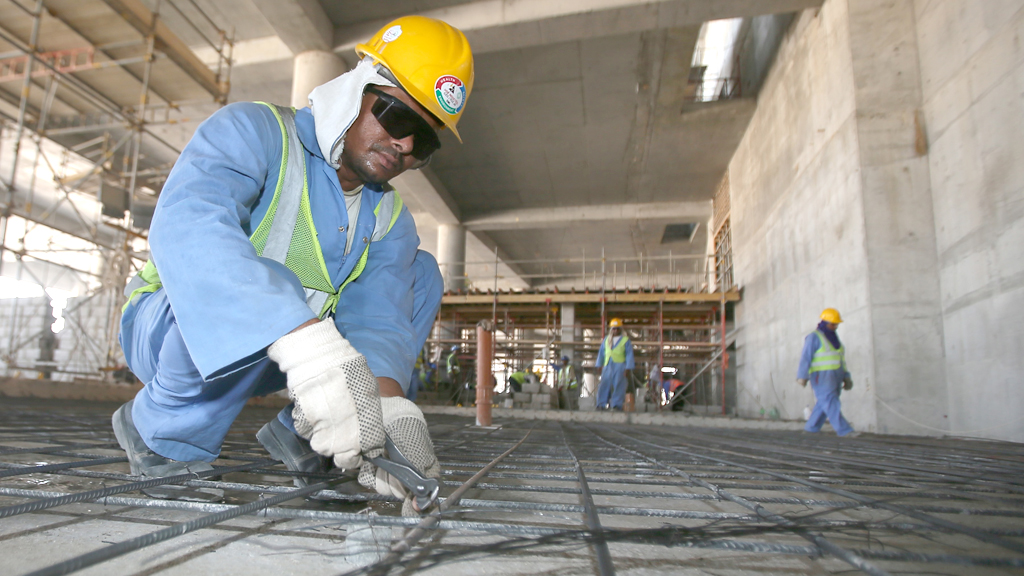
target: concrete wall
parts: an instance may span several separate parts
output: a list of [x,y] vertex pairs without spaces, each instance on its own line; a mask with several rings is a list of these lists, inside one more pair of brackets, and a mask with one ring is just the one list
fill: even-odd
[[848,361],[859,386],[844,396],[846,416],[859,428],[874,429],[876,417],[870,394],[874,388],[871,319],[868,301],[868,264],[864,246],[865,233],[854,78],[846,1],[829,0],[819,12],[810,11],[800,14],[783,42],[759,98],[757,111],[729,167],[735,273],[738,284],[743,287],[743,301],[737,305],[737,408],[740,415],[755,416],[776,406],[784,419],[799,419],[806,404],[813,404],[813,394],[794,385],[803,338],[813,328],[823,307],[839,307],[845,319],[840,335],[849,345]]
[[755,416],[761,408],[779,407],[783,417],[796,418],[813,397],[793,385],[802,339],[813,327],[822,307],[838,307],[846,320],[840,329],[855,382],[854,390],[843,395],[844,413],[861,430],[893,433],[974,435],[1024,441],[1024,393],[1021,389],[1024,307],[1024,186],[1022,94],[1024,51],[1017,40],[1024,21],[1024,1],[981,3],[960,0],[827,0],[820,11],[804,11],[790,29],[759,97],[757,112],[730,166],[733,239],[737,282],[744,287],[744,300],[737,308],[738,407],[740,414]]
[[970,435],[1024,441],[1024,224],[1024,46],[1020,43],[1024,25],[1024,1],[918,0],[915,4],[924,116],[926,120],[942,306],[946,372],[948,381],[950,429]]

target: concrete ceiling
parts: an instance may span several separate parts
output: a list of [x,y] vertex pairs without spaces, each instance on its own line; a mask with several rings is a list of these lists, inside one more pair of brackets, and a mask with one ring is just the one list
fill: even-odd
[[[327,1],[323,0],[194,0],[218,26],[232,31],[236,40],[230,100],[290,101],[293,54],[306,49],[332,49],[352,64],[351,47],[394,17],[414,12],[439,17],[463,29],[474,46],[477,76],[471,101],[460,125],[465,145],[443,133],[443,146],[427,172],[402,179],[427,250],[433,251],[437,224],[464,223],[470,231],[466,259],[493,261],[496,246],[502,260],[559,259],[598,256],[603,245],[609,257],[635,259],[672,254],[701,254],[706,250],[710,200],[754,110],[754,98],[688,105],[686,94],[692,56],[702,22],[714,19],[789,12],[821,5],[819,0],[478,0]],[[152,127],[153,132],[173,147],[184,146],[197,124],[216,108],[213,104],[184,106],[175,124]],[[209,65],[211,61],[210,34],[200,34],[164,2],[161,11],[166,25]],[[576,266],[526,263],[501,267],[506,278],[525,277],[502,285],[540,284],[537,274],[574,271]],[[661,245],[666,223],[703,222],[692,242]],[[168,61],[166,76],[154,81],[154,88],[167,100],[186,100],[175,91],[189,84],[177,80]],[[104,74],[123,74],[124,100],[137,99],[138,81],[128,72],[112,69]],[[81,102],[61,102],[61,114],[81,110]],[[173,3],[192,18],[200,18],[188,2]],[[104,38],[92,37],[90,25],[79,40],[102,44]],[[81,11],[72,0],[61,0],[61,10]],[[481,287],[491,287],[486,274],[477,274]],[[96,81],[117,84],[111,76]],[[152,9],[157,0],[142,0]]]

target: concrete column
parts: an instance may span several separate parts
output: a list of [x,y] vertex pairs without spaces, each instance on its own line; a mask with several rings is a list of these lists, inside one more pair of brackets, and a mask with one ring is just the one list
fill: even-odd
[[[561,340],[564,342],[575,342],[575,303],[564,303],[560,305],[561,331]],[[560,355],[569,357],[571,363],[576,360],[575,348],[563,344]]]
[[874,360],[872,373],[865,370],[853,377],[865,388],[860,392],[876,403],[877,430],[882,433],[921,433],[928,430],[910,422],[922,423],[934,430],[948,427],[948,401],[944,358],[942,314],[928,152],[922,112],[921,75],[913,0],[849,0],[848,8],[860,162],[857,173],[860,178],[867,271],[867,298]]
[[446,290],[460,290],[466,287],[465,275],[466,228],[459,224],[441,224],[438,229],[438,246],[437,253],[439,266],[443,277]]
[[347,71],[347,66],[341,58],[329,51],[312,50],[300,53],[294,57],[293,68],[293,78],[291,100],[291,105],[298,109],[308,106],[308,95],[316,87],[333,79]]

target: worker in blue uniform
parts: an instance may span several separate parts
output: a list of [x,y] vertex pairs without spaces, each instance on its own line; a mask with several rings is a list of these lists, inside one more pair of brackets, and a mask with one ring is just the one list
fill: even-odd
[[842,390],[850,390],[854,385],[845,361],[845,350],[836,333],[837,326],[843,321],[837,309],[830,308],[823,311],[817,329],[806,337],[797,374],[797,383],[804,387],[810,382],[816,399],[816,403],[805,425],[805,432],[819,432],[827,417],[839,437],[857,434],[841,413],[840,394]]
[[623,330],[623,321],[619,318],[612,318],[609,324],[609,333],[602,342],[595,365],[599,369],[600,375],[597,397],[597,410],[611,409],[622,411],[627,387],[627,380],[634,366],[634,355],[632,342]]
[[[382,453],[385,434],[429,477],[440,473],[422,411],[405,398],[416,355],[425,343],[440,303],[443,286],[436,260],[421,250],[412,216],[388,182],[406,170],[423,166],[440,146],[437,130],[455,129],[473,84],[473,58],[464,34],[442,21],[412,15],[390,23],[355,51],[362,60],[353,70],[313,90],[309,107],[297,111],[260,102],[226,105],[202,124],[179,158],[162,190],[150,231],[151,259],[130,284],[119,335],[128,365],[145,385],[134,400],[115,412],[113,424],[118,441],[127,452],[133,474],[151,477],[210,470],[229,428],[248,398],[287,388],[293,403],[259,431],[258,440],[292,471],[323,473],[329,458],[336,467],[357,472],[360,483],[383,494],[406,497],[402,484],[368,462]],[[177,485],[150,489],[152,496],[213,499],[220,495]]]

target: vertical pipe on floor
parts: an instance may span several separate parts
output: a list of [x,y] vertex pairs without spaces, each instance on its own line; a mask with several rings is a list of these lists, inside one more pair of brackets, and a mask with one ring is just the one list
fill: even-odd
[[485,320],[479,321],[476,328],[477,334],[476,405],[476,426],[490,426],[492,422],[492,390],[493,384],[492,377],[493,355],[493,338],[494,324]]

